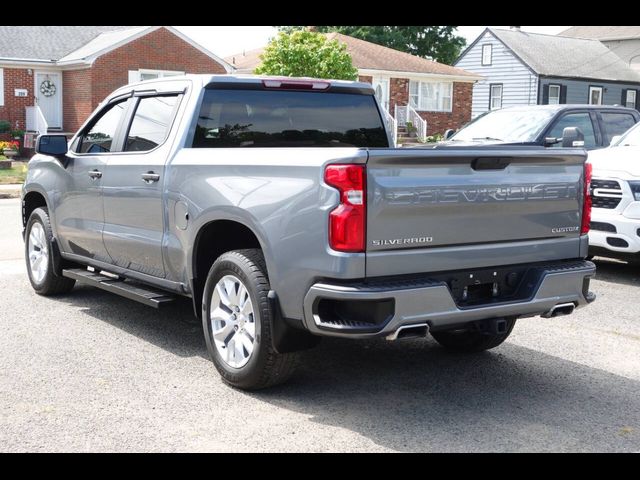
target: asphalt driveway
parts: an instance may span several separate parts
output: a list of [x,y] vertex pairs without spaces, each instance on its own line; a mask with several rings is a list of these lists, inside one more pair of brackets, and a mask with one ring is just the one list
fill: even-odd
[[509,340],[499,348],[474,356],[448,354],[432,340],[366,341],[324,340],[320,347],[305,354],[304,365],[289,384],[251,395],[223,385],[208,358],[200,325],[194,322],[188,300],[159,311],[88,287],[76,287],[70,295],[43,299],[32,292],[23,265],[18,200],[0,200],[0,451],[507,451],[640,451],[640,271],[618,262],[600,260],[593,288],[599,300],[569,317],[520,320]]

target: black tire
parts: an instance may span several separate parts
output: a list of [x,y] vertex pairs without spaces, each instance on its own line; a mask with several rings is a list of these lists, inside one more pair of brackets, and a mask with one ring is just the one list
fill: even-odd
[[[57,249],[54,249],[52,243],[53,235],[48,211],[46,207],[41,207],[35,209],[31,214],[27,223],[25,234],[25,258],[29,280],[35,292],[40,295],[47,296],[67,293],[71,291],[75,284],[75,280],[63,277],[56,272],[55,267],[64,263]],[[44,232],[47,250],[48,249],[46,262],[43,260],[46,270],[42,278],[36,277],[32,271],[31,263],[29,257],[30,236],[35,224],[39,224]]]
[[514,327],[516,319],[507,319],[507,328],[505,333],[501,334],[494,334],[471,329],[467,330],[452,330],[436,332],[431,332],[432,337],[442,346],[448,350],[463,353],[473,353],[488,350],[497,347],[507,339]]
[[[257,390],[285,382],[294,371],[298,363],[299,356],[297,352],[282,354],[277,353],[272,347],[272,330],[273,314],[267,296],[270,289],[264,257],[259,249],[246,249],[227,252],[216,260],[209,271],[203,294],[202,309],[203,328],[208,351],[213,362],[224,381],[230,385],[245,390]],[[242,282],[249,294],[253,308],[253,317],[255,324],[255,334],[253,350],[246,365],[236,368],[230,365],[224,360],[215,345],[210,318],[212,293],[219,280],[227,275],[232,275]]]

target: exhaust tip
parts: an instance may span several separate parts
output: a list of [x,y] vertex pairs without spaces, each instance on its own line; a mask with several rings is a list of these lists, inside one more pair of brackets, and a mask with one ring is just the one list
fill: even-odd
[[543,318],[551,318],[555,317],[568,315],[572,314],[575,309],[575,303],[565,303],[563,304],[559,304],[555,306],[549,311],[542,315]]
[[390,341],[407,338],[415,338],[426,337],[429,330],[429,326],[425,323],[420,324],[400,326],[397,330],[388,335],[387,335],[386,339]]

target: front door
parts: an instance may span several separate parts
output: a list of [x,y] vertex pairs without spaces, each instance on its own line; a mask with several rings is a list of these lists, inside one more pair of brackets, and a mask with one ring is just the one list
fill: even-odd
[[35,83],[36,101],[42,112],[48,124],[49,128],[58,129],[62,129],[62,77],[60,73],[52,72],[35,72]]
[[385,110],[389,111],[389,78],[385,77],[375,77],[374,75],[372,82],[372,86],[374,89],[375,95],[379,102],[385,109]]
[[121,121],[128,104],[127,100],[109,104],[95,116],[74,142],[69,153],[65,167],[67,174],[64,185],[59,186],[62,193],[59,197],[55,211],[56,221],[62,251],[107,263],[112,263],[102,240],[102,232],[104,224],[103,185],[108,160],[114,150],[118,149],[121,126]]
[[181,96],[177,94],[166,95],[134,97],[135,104],[129,108],[136,109],[125,137],[123,152],[110,157],[103,182],[105,222],[103,233],[104,244],[115,265],[157,277],[165,277],[162,249],[164,230],[163,190],[165,171],[165,162],[171,145],[165,143]]

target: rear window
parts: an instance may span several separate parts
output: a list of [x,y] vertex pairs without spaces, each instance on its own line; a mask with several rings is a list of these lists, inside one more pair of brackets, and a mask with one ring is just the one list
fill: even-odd
[[548,124],[555,114],[553,110],[532,108],[534,109],[513,109],[495,110],[477,118],[462,129],[450,139],[454,141],[476,141],[480,140],[514,142],[533,142]]
[[205,93],[197,125],[193,144],[193,148],[258,147],[388,147],[387,136],[373,96],[361,94],[287,91],[207,89]]

